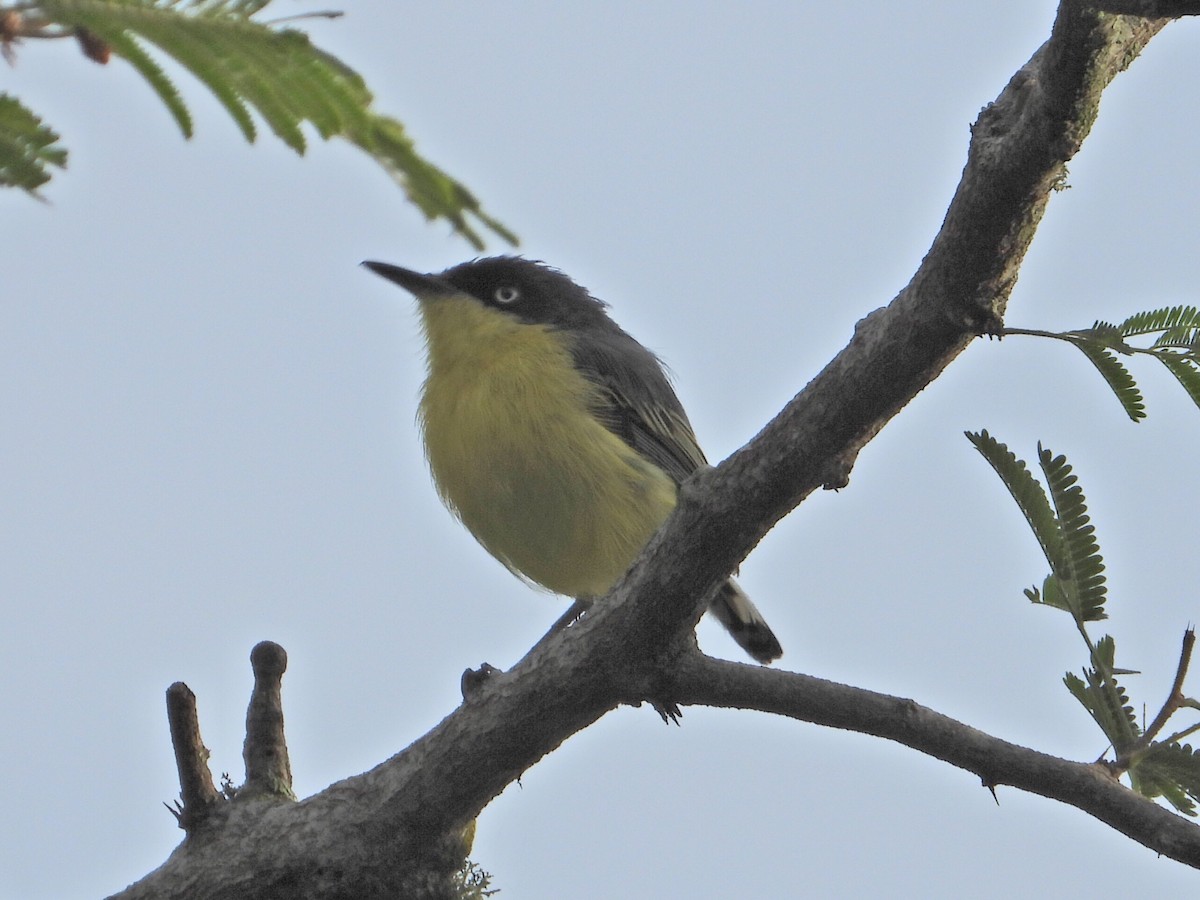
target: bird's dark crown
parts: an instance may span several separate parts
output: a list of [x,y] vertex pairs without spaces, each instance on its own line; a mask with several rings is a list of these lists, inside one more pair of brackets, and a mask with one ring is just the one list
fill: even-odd
[[541,262],[513,256],[499,256],[473,260],[453,267],[441,273],[438,277],[471,295],[487,305],[517,317],[527,322],[568,328],[591,325],[603,327],[613,325],[605,311],[607,304],[596,298],[562,272]]

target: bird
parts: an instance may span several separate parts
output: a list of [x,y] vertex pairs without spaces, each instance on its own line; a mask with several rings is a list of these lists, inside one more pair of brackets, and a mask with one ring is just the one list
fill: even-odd
[[[448,508],[492,556],[524,580],[576,601],[559,623],[564,626],[616,584],[675,506],[679,484],[708,463],[660,360],[608,315],[608,305],[553,266],[517,255],[474,259],[431,275],[384,262],[366,261],[362,265],[415,296],[426,343],[427,371],[417,412],[427,458],[438,493]],[[730,578],[716,589],[708,609],[752,658],[765,665],[783,655],[778,639],[744,591]]]

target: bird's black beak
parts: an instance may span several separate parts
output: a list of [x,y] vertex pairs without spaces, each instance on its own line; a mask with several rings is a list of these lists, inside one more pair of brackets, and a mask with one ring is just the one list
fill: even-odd
[[435,275],[424,274],[388,263],[373,261],[365,261],[361,264],[379,275],[405,289],[419,299],[427,299],[459,293],[459,289]]

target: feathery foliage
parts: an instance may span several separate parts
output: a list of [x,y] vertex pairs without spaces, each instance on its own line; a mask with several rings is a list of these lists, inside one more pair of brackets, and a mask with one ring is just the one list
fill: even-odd
[[1051,564],[1072,614],[1081,622],[1097,621],[1107,617],[1103,607],[1107,597],[1103,561],[1078,480],[1064,456],[1055,456],[1039,444],[1038,449],[1039,462],[1046,477],[1055,510],[1062,551],[1060,558]]
[[[427,219],[443,218],[478,250],[484,246],[482,228],[513,244],[517,241],[512,232],[483,211],[477,198],[462,184],[417,154],[401,123],[372,109],[372,95],[361,76],[340,60],[315,46],[302,31],[253,19],[271,0],[33,0],[0,10],[21,23],[9,41],[24,35],[78,38],[88,57],[105,63],[111,53],[128,61],[158,95],[186,138],[192,136],[195,124],[179,89],[147,48],[151,47],[174,60],[213,94],[249,142],[257,137],[256,117],[290,148],[303,155],[307,146],[306,125],[323,139],[340,137],[370,155],[402,188]],[[10,136],[0,120],[0,143]]]
[[67,151],[57,144],[59,136],[49,128],[31,111],[8,93],[0,92],[0,186],[21,188],[36,197],[38,188],[51,178],[48,166],[66,167]]
[[1150,746],[1130,771],[1131,782],[1136,790],[1148,797],[1162,796],[1179,811],[1190,816],[1196,816],[1196,802],[1200,800],[1200,752],[1185,744],[1181,745],[1175,741],[1164,741]]
[[[1192,401],[1200,408],[1200,310],[1191,306],[1175,306],[1140,312],[1130,316],[1118,325],[1098,320],[1089,328],[1063,332],[1052,332],[1033,329],[1004,328],[1000,335],[1019,334],[1052,338],[1065,341],[1078,348],[1099,371],[1131,420],[1138,422],[1146,416],[1143,398],[1132,375],[1118,356],[1148,355],[1158,359],[1181,384]],[[1130,344],[1129,338],[1152,338],[1147,347]]]
[[[1063,554],[1063,542],[1057,519],[1044,490],[1030,472],[1025,462],[1020,459],[1005,446],[994,439],[985,429],[978,433],[966,432],[966,436],[994,468],[1020,508],[1039,543],[1046,558],[1050,562],[1052,571],[1060,567]],[[1047,602],[1038,596],[1037,588],[1031,588],[1026,591],[1032,602]]]
[[1141,733],[1134,710],[1124,689],[1117,682],[1113,675],[1115,651],[1115,643],[1111,637],[1106,636],[1097,643],[1095,650],[1095,667],[1085,669],[1083,679],[1069,672],[1064,675],[1064,682],[1068,689],[1092,716],[1118,755],[1122,755],[1134,748]]
[[1085,498],[1065,457],[1055,455],[1038,445],[1039,461],[1051,490],[1049,497],[1023,461],[985,430],[965,435],[990,463],[1014,498],[1034,533],[1051,568],[1040,590],[1034,586],[1024,592],[1032,602],[1069,611],[1080,623],[1105,619],[1106,588],[1103,562],[1087,510]]
[[1068,671],[1063,678],[1065,686],[1098,725],[1117,758],[1108,764],[1115,773],[1128,773],[1132,787],[1149,798],[1162,797],[1186,815],[1195,815],[1200,793],[1200,753],[1178,743],[1182,737],[1200,729],[1199,723],[1160,741],[1154,740],[1170,718],[1183,707],[1200,709],[1200,703],[1182,696],[1182,683],[1195,639],[1193,631],[1186,633],[1175,685],[1154,722],[1143,732],[1128,695],[1116,676],[1137,673],[1116,667],[1115,640],[1107,635],[1094,643],[1088,633],[1087,624],[1106,618],[1105,605],[1107,598],[1103,561],[1079,483],[1066,458],[1038,445],[1038,459],[1050,493],[1034,478],[1025,462],[985,431],[965,435],[992,466],[1014,498],[1038,540],[1051,568],[1040,591],[1035,587],[1024,590],[1032,602],[1069,612],[1089,651],[1089,664],[1080,675]]
[[1200,408],[1200,361],[1195,354],[1186,354],[1166,351],[1154,354],[1180,383],[1196,405]]
[[1185,306],[1175,306],[1136,313],[1129,317],[1116,328],[1123,337],[1129,337],[1170,331],[1180,328],[1189,329],[1194,333],[1200,326],[1200,312],[1195,307]]

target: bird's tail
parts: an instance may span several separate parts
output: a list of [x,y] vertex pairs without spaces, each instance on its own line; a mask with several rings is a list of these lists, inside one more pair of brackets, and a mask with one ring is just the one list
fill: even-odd
[[767,664],[780,657],[783,651],[778,640],[756,607],[733,579],[729,579],[718,590],[708,609],[729,632],[736,642],[760,663]]

